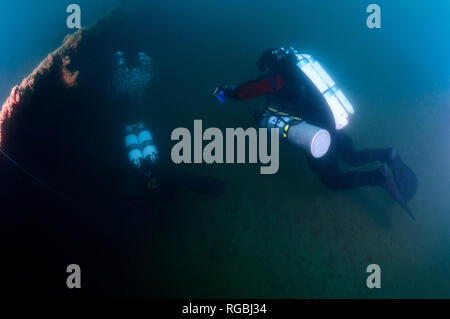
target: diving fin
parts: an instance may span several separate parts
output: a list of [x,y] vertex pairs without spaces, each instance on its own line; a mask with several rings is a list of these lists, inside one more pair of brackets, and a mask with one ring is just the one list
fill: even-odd
[[412,212],[408,206],[401,193],[395,181],[392,177],[388,172],[386,164],[378,169],[379,173],[383,176],[384,182],[382,186],[390,193],[393,198],[407,213],[414,221],[416,219],[415,218]]
[[396,150],[392,148],[390,151],[389,156],[387,163],[391,171],[396,184],[402,196],[405,201],[409,201],[415,194],[417,190],[418,186],[418,180],[412,169],[405,164],[400,157]]

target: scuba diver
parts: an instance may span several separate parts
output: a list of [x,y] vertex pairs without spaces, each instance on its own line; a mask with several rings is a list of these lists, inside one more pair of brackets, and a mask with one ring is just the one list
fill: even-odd
[[135,176],[133,184],[141,190],[136,190],[135,186],[133,193],[141,195],[146,193],[152,195],[159,193],[164,199],[169,200],[178,186],[182,185],[195,192],[206,195],[218,195],[222,193],[225,187],[223,182],[215,178],[202,175],[193,174],[179,168],[170,161],[166,161],[161,159],[150,130],[141,122],[125,126],[125,144],[128,154],[128,160],[132,169],[131,173]]
[[208,195],[217,195],[222,193],[225,187],[223,182],[215,178],[189,173],[175,166],[171,161],[161,157],[150,130],[142,121],[134,122],[145,117],[144,112],[146,108],[143,101],[143,96],[146,92],[150,81],[153,77],[152,66],[152,59],[143,52],[138,52],[138,66],[129,69],[125,61],[124,53],[117,51],[115,55],[114,65],[115,69],[112,84],[113,96],[121,101],[120,103],[127,103],[127,108],[124,112],[125,130],[124,138],[126,151],[128,155],[128,164],[130,169],[125,172],[126,176],[125,188],[129,203],[139,205],[144,200],[152,199],[156,196],[166,201],[171,199],[179,185],[182,185],[195,192]]
[[128,159],[131,166],[137,170],[145,179],[147,183],[147,189],[150,190],[156,188],[157,186],[156,172],[161,171],[156,168],[159,161],[159,153],[154,143],[152,134],[142,122],[129,125],[125,127],[125,143],[128,153]]
[[[340,190],[368,186],[382,186],[403,207],[413,220],[414,216],[406,203],[415,195],[417,187],[417,179],[413,172],[402,160],[395,148],[355,150],[351,138],[343,131],[355,111],[342,92],[318,62],[309,55],[299,53],[292,47],[288,49],[282,48],[272,48],[264,51],[257,62],[258,69],[265,74],[239,85],[221,85],[215,89],[214,94],[220,102],[245,100],[263,95],[267,95],[267,104],[262,112],[255,112],[254,116],[262,128],[280,128],[282,139],[304,150],[307,155],[308,164],[322,182],[331,190]],[[355,170],[344,172],[339,167],[340,160],[353,167],[377,161],[382,164],[376,169],[367,171]]]

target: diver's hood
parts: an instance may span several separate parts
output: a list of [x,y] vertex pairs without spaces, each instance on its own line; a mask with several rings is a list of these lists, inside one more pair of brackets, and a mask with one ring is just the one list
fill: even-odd
[[282,48],[273,48],[265,50],[262,54],[258,60],[257,64],[258,68],[261,72],[276,72],[280,69],[285,65],[290,64],[295,65],[297,62],[297,51],[291,47],[288,49]]

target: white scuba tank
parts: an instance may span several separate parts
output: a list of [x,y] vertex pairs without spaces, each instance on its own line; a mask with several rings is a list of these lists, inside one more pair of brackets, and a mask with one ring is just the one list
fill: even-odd
[[327,153],[331,142],[331,138],[329,132],[326,130],[310,124],[296,117],[289,116],[288,114],[283,113],[271,108],[270,108],[263,114],[260,125],[269,129],[274,128],[279,128],[282,138],[288,141],[288,143],[298,147],[314,157],[319,158],[323,156]]
[[152,135],[149,130],[143,129],[138,133],[138,138],[141,148],[143,156],[144,159],[149,158],[150,158],[152,162],[156,160],[158,156],[158,153],[156,148],[154,144]]
[[126,129],[125,143],[128,153],[128,157],[131,164],[137,168],[141,168],[141,161],[147,159],[154,163],[159,157],[157,149],[154,143],[152,135],[143,123],[139,123],[127,126],[126,125],[125,131]]
[[296,54],[298,61],[297,65],[302,72],[311,80],[324,97],[332,112],[335,122],[335,126],[337,130],[344,128],[348,124],[351,117],[354,113],[354,109],[342,92],[328,74],[317,61],[314,60],[310,55],[304,54]]

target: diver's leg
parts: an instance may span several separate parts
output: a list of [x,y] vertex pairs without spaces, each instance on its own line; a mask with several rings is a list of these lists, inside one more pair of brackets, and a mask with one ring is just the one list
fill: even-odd
[[350,189],[365,186],[382,186],[383,182],[383,177],[378,170],[362,171],[356,171],[356,170],[344,173],[340,171],[337,165],[317,165],[314,159],[308,159],[309,165],[319,178],[323,184],[324,184],[331,190],[339,190]]
[[356,170],[344,173],[340,172],[336,158],[330,158],[324,161],[310,157],[308,157],[308,163],[311,168],[318,176],[321,181],[330,189],[335,191],[339,190],[350,189],[365,186],[382,186],[392,197],[396,201],[406,210],[410,217],[414,219],[414,216],[408,206],[399,188],[394,180],[387,172],[386,164],[375,170],[365,171],[356,171]]
[[418,186],[418,181],[416,176],[412,170],[401,159],[397,152],[394,148],[382,149],[370,149],[358,151],[354,150],[352,141],[348,135],[341,131],[333,135],[336,151],[345,163],[355,167],[368,163],[377,162],[386,163],[391,171],[398,188],[402,196],[406,201],[411,199],[416,193]]
[[365,186],[382,186],[383,182],[383,177],[378,170],[364,171],[353,171],[342,173],[339,167],[339,155],[336,148],[331,147],[328,153],[323,158],[318,159],[308,156],[307,160],[310,167],[327,187],[332,190],[339,190],[355,188]]
[[342,159],[345,163],[354,167],[360,166],[368,163],[377,162],[384,162],[388,161],[390,152],[391,149],[368,149],[356,151],[353,146],[353,142],[349,136],[343,131],[340,131],[335,133],[333,137],[336,144],[337,151]]

